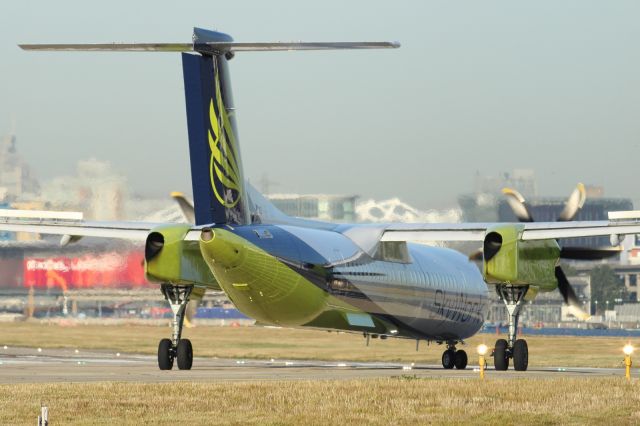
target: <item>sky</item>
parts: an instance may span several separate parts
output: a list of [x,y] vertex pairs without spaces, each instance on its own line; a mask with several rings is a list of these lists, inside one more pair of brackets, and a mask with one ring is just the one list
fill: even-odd
[[472,192],[475,173],[494,176],[513,169],[535,169],[540,195],[557,196],[568,194],[578,181],[605,186],[606,195],[628,197],[640,201],[634,170],[640,156],[640,1],[561,1],[322,1],[120,1],[99,2],[63,1],[4,1],[0,3],[0,135],[9,132],[15,119],[19,150],[41,180],[74,173],[76,161],[93,157],[106,161],[129,178],[130,190],[159,197],[173,190],[191,191],[180,55],[167,53],[41,53],[20,51],[17,43],[110,42],[189,42],[193,25],[228,32],[238,41],[400,41],[401,49],[370,51],[238,53],[230,63],[245,175],[256,184],[267,174],[273,192],[356,194],[364,198],[383,199],[396,196],[422,209],[455,206],[457,194]]

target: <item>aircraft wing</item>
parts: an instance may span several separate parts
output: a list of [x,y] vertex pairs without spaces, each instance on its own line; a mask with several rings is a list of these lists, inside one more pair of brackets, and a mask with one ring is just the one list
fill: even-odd
[[[640,234],[640,212],[610,212],[609,220],[595,221],[544,222],[519,223],[523,229],[520,236],[520,240],[537,240],[586,237],[636,234]],[[382,241],[483,241],[488,230],[502,224],[499,223],[455,223],[449,224],[417,223],[415,224],[391,224],[386,227],[380,239]],[[511,223],[502,225],[516,225]]]
[[74,212],[35,211],[19,210],[0,210],[0,231],[37,233],[59,235],[67,235],[77,237],[99,237],[114,238],[145,241],[150,230],[163,223],[88,221],[82,220],[82,213]]
[[143,241],[147,238],[149,231],[161,223],[156,224],[139,222],[101,222],[83,221],[75,223],[62,223],[50,220],[42,221],[7,221],[0,217],[0,231],[37,233],[59,235],[67,235],[81,237],[97,237],[114,238]]

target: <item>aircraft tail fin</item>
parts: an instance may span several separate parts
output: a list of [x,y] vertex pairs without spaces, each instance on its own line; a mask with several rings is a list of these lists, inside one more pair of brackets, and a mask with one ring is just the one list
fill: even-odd
[[298,43],[236,43],[226,34],[194,27],[193,40],[193,50],[201,54],[182,53],[192,178],[196,224],[220,223],[237,224],[247,224],[252,222],[242,166],[228,67],[228,62],[236,51],[275,50],[311,50],[398,47],[395,43],[380,42]]
[[237,43],[227,34],[198,28],[194,28],[192,43],[56,44],[21,44],[21,48],[27,50],[62,51],[120,51],[143,52],[182,52],[182,57],[195,217],[195,224],[222,224],[239,225],[251,223],[248,197],[246,193],[228,67],[228,62],[236,52],[253,51],[322,50],[347,49],[398,48],[399,42],[277,42]]
[[[196,224],[225,223],[241,225],[250,223],[250,214],[244,184],[244,179],[238,142],[236,122],[227,62],[229,54],[205,54],[197,55],[182,53],[183,70],[192,179]],[[194,29],[194,44],[198,42],[228,42],[232,39],[226,34],[210,31]]]

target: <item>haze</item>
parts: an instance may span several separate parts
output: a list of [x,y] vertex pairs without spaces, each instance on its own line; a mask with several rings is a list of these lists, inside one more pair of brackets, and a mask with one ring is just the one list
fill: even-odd
[[193,25],[228,32],[238,41],[287,41],[396,40],[402,43],[401,49],[375,51],[239,53],[231,63],[245,175],[255,183],[267,172],[273,192],[346,193],[381,199],[396,196],[420,208],[453,206],[459,193],[471,192],[476,171],[490,175],[517,168],[535,169],[541,194],[566,196],[578,181],[605,186],[607,195],[640,199],[633,171],[640,155],[640,3],[632,1],[442,2],[335,1],[203,2],[114,1],[97,3],[82,1],[3,2],[0,11],[0,135],[11,131],[11,117],[15,117],[18,148],[41,180],[73,173],[77,160],[93,157],[107,161],[127,175],[132,190],[158,196],[173,190],[191,191],[180,54],[142,53],[32,53],[19,50],[17,43],[86,42],[189,42]]

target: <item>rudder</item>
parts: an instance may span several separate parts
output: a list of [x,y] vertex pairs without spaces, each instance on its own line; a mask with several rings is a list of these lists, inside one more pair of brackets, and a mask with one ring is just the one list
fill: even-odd
[[[182,54],[192,182],[196,224],[232,224],[239,225],[251,223],[246,194],[235,119],[228,68],[227,54],[221,53]],[[200,42],[232,42],[231,37],[225,34],[195,28],[194,33],[194,44]]]

